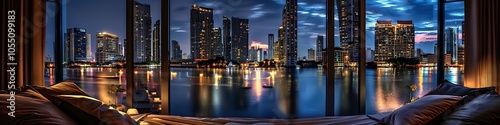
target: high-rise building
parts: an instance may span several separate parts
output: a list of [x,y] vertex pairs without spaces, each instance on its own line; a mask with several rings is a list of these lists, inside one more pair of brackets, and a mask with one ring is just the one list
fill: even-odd
[[397,24],[392,24],[392,21],[377,21],[375,29],[375,62],[384,62],[389,59],[401,57],[408,58],[412,58],[416,55],[414,53],[415,39],[415,33],[414,26],[412,21],[397,21]]
[[90,38],[85,29],[79,28],[68,28],[66,33],[65,36],[65,62],[78,62],[87,61],[90,47]]
[[367,48],[366,53],[366,62],[373,62],[374,61],[375,51],[370,48]]
[[454,63],[458,62],[458,28],[452,27],[450,27],[445,30],[445,54],[450,54],[451,56],[452,63]]
[[155,62],[159,63],[161,60],[161,42],[160,38],[161,34],[160,35],[161,29],[160,24],[160,20],[157,20],[154,24],[153,33],[152,50],[152,61]]
[[274,42],[274,34],[268,34],[268,47],[266,59],[274,59],[274,54],[273,56],[274,51],[273,48],[274,50],[273,46]]
[[124,56],[124,44],[123,44],[120,42],[118,42],[118,55]]
[[466,31],[465,27],[465,23],[463,20],[462,25],[462,47],[464,47],[466,41],[465,36],[465,29]]
[[134,38],[133,42],[134,46],[134,62],[142,62],[153,61],[152,58],[151,37],[152,29],[151,12],[150,14],[151,9],[149,4],[143,4],[136,1],[134,1],[134,26],[135,31],[134,32]]
[[279,26],[278,31],[278,39],[275,43],[274,48],[274,55],[275,61],[277,61],[281,64],[283,64],[285,60],[285,54],[284,37],[285,37],[284,32],[283,26]]
[[193,59],[209,59],[210,48],[210,44],[212,41],[212,31],[214,26],[213,15],[213,9],[209,8],[202,7],[195,4],[191,6],[190,23],[190,45],[191,50],[190,55],[191,55]]
[[311,61],[316,60],[316,53],[315,55],[316,51],[312,48],[310,48],[309,50],[308,48],[308,53],[307,60]]
[[[339,20],[340,44],[342,49],[344,49],[348,51],[349,58],[351,62],[357,62],[359,59],[359,43],[358,39],[360,35],[359,36],[359,31],[358,27],[359,27],[358,8],[358,0],[337,0],[337,4]],[[363,30],[365,29],[360,29]]]
[[246,62],[248,59],[248,52],[249,32],[249,20],[247,19],[243,19],[235,17],[231,17],[231,25],[232,23],[231,30],[231,39],[232,37],[231,46],[231,53],[232,59],[237,61],[240,62]]
[[89,61],[93,60],[92,53],[91,42],[91,40],[92,42],[91,37],[92,39],[91,34],[87,33],[87,37],[86,35],[87,39],[86,46],[86,51],[87,61]]
[[341,47],[335,47],[334,50],[334,55],[335,57],[333,61],[334,61],[334,66],[348,66],[350,61],[348,53],[348,50],[340,48]]
[[189,57],[187,53],[183,53],[182,55],[182,59],[189,59]]
[[416,58],[420,58],[420,56],[425,54],[421,48],[417,48],[415,55]]
[[220,27],[218,28],[213,28],[212,33],[212,42],[210,43],[209,52],[209,58],[212,59],[216,57],[222,57],[223,55],[223,48],[224,46],[222,42],[222,32]]
[[172,47],[171,51],[172,55],[171,59],[182,59],[182,50],[180,48],[179,42],[175,41],[177,40],[172,40],[172,44],[171,42]]
[[232,52],[231,35],[231,21],[228,17],[224,16],[223,17],[223,33],[224,53],[223,51],[224,59],[227,60],[233,60],[232,55],[231,57]]
[[96,62],[99,64],[108,63],[117,59],[114,58],[118,55],[118,41],[119,37],[114,34],[103,32],[99,32],[96,36],[97,40],[96,49]]
[[283,8],[282,22],[284,37],[285,56],[285,66],[295,66],[297,61],[298,53],[297,45],[298,45],[297,33],[298,29],[297,20],[298,20],[297,9],[298,9],[297,4],[297,0],[286,0],[286,3]]
[[434,46],[434,54],[437,55],[438,53],[438,47],[437,42]]
[[324,44],[323,46],[324,40],[324,36],[320,35],[317,36],[316,49],[316,56],[315,60],[318,62],[322,62],[323,60],[322,51],[324,48]]
[[260,62],[264,60],[263,51],[263,49],[262,48],[258,48],[257,51],[257,61]]

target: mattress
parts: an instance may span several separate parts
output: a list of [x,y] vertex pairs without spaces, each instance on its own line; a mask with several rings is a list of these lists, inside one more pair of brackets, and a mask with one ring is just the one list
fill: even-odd
[[251,124],[266,125],[270,124],[285,125],[314,125],[318,124],[347,125],[373,125],[378,124],[377,121],[371,119],[365,115],[341,116],[322,117],[312,118],[290,119],[271,119],[249,118],[210,118],[188,117],[175,116],[167,115],[145,114],[131,116],[135,119],[142,125],[162,125],[166,124],[185,125],[222,125],[226,124],[230,125]]

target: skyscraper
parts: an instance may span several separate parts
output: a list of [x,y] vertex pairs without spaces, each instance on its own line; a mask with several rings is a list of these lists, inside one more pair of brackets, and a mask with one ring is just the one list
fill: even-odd
[[91,37],[92,39],[91,34],[89,34],[87,33],[86,39],[87,37],[86,47],[86,51],[87,61],[91,61],[92,59],[92,55],[91,40],[92,42]]
[[284,36],[284,31],[283,26],[279,26],[278,31],[278,41],[276,41],[276,45],[274,47],[274,55],[275,61],[277,61],[281,63],[279,64],[283,64],[285,60],[285,53],[284,40],[285,34]]
[[231,36],[231,21],[228,17],[224,16],[223,17],[223,33],[224,53],[223,51],[224,59],[227,60],[232,60],[232,56],[231,55],[232,51]]
[[445,54],[449,54],[451,55],[451,59],[452,63],[454,63],[458,62],[458,28],[452,27],[450,27],[445,30]]
[[324,47],[323,45],[324,41],[324,37],[325,36],[319,35],[317,37],[316,51],[316,55],[315,60],[318,62],[322,62],[323,58],[322,55],[322,51]]
[[370,48],[367,48],[366,53],[366,62],[373,62],[374,61],[375,51]]
[[182,59],[182,50],[180,48],[179,42],[175,41],[177,40],[172,40],[172,44],[171,42],[172,47],[171,51],[172,55],[171,59]]
[[286,0],[286,3],[283,8],[283,13],[282,24],[284,32],[284,37],[285,57],[285,66],[295,66],[297,61],[298,53],[297,45],[298,45],[297,33],[298,29],[297,24],[298,17],[297,12],[297,0]]
[[190,53],[193,59],[209,59],[210,48],[210,44],[212,41],[212,31],[214,26],[213,15],[213,9],[209,8],[201,7],[195,4],[191,6],[190,23],[190,45],[191,51]]
[[414,58],[415,34],[414,26],[412,21],[397,21],[397,24],[392,24],[391,20],[387,21],[377,21],[375,29],[375,61],[380,62],[384,62],[389,59],[401,57],[410,58]]
[[161,49],[160,31],[160,20],[157,20],[154,24],[153,34],[152,49],[152,61],[155,62],[159,63],[161,60],[161,52],[160,47]]
[[150,5],[148,4],[143,4],[136,1],[134,1],[134,26],[135,29],[134,34],[134,38],[133,42],[134,46],[134,62],[142,62],[153,61],[152,59],[151,36],[151,25],[152,27],[151,15],[150,10],[151,12]]
[[65,61],[68,62],[72,62],[87,61],[87,59],[90,47],[89,48],[90,43],[90,39],[89,34],[87,34],[85,29],[79,28],[68,28],[66,33],[65,36]]
[[416,58],[420,58],[420,56],[425,54],[421,48],[417,48],[415,55]]
[[358,9],[358,0],[337,0],[338,15],[339,17],[340,44],[342,49],[346,49],[348,51],[349,61],[354,62],[358,61],[359,59],[359,42],[358,40],[359,36],[359,32],[358,25],[359,27]]
[[274,51],[273,50],[274,38],[274,34],[268,34],[268,46],[267,55],[266,59],[274,59],[274,54],[273,56]]
[[96,62],[99,64],[108,63],[115,60],[115,58],[118,54],[118,41],[119,37],[114,34],[103,32],[98,32],[96,36],[97,40],[96,51]]
[[248,51],[249,31],[249,20],[247,19],[243,19],[235,17],[231,17],[231,25],[232,23],[231,30],[231,37],[232,39],[231,44],[232,54],[231,52],[232,59],[237,61],[239,62],[243,62],[247,61],[248,57]]
[[212,42],[210,43],[209,52],[209,58],[212,59],[216,57],[222,57],[223,55],[223,48],[224,46],[222,42],[222,32],[220,27],[218,28],[213,28],[212,33]]
[[315,55],[316,51],[312,48],[310,48],[309,50],[308,48],[308,53],[307,60],[311,61],[312,60],[316,60],[316,53]]

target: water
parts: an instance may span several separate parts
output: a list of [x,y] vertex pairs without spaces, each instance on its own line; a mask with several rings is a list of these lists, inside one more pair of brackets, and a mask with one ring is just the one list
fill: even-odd
[[[221,69],[171,68],[171,113],[175,115],[209,117],[241,117],[264,118],[298,118],[319,117],[325,115],[325,94],[326,72],[322,69],[261,69],[243,70]],[[380,68],[378,69],[366,69],[366,110],[368,115],[397,109],[410,99],[410,93],[420,97],[432,89],[437,77],[437,68],[404,69]],[[65,78],[76,83],[90,95],[108,103],[115,102],[115,96],[108,93],[108,85],[113,84],[120,84],[126,88],[125,73],[119,73],[121,69],[99,68],[65,69]],[[353,68],[344,68],[338,67],[335,73],[335,115],[351,115],[356,114],[358,105],[357,100],[358,94],[357,71]],[[157,67],[148,69],[138,69],[135,73],[136,84],[143,84],[152,90],[159,89],[160,71]],[[463,76],[458,68],[447,68],[445,78],[456,83],[463,83]],[[46,75],[46,85],[54,84],[53,75]],[[417,89],[414,93],[405,87],[411,84],[417,84]],[[118,78],[101,78],[113,76]],[[48,74],[53,73],[51,69]],[[124,94],[118,96],[124,97]]]

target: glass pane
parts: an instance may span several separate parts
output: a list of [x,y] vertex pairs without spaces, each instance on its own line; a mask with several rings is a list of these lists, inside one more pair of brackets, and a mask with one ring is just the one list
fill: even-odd
[[261,1],[212,1],[196,0],[194,1],[171,1],[170,13],[172,14],[170,19],[171,65],[171,110],[173,115],[190,116],[217,117],[292,118],[298,118],[324,116],[325,76],[325,70],[318,68],[317,54],[323,52],[325,38],[319,37],[322,45],[317,46],[318,36],[325,36],[325,0],[297,0]]
[[444,36],[445,44],[444,48],[445,52],[445,79],[451,82],[456,84],[463,85],[464,68],[464,48],[465,46],[463,37],[464,15],[464,1],[458,2],[445,3],[445,25]]
[[63,29],[63,46],[64,60],[63,79],[71,81],[75,83],[91,96],[96,98],[109,105],[118,105],[120,110],[125,103],[125,92],[110,92],[111,85],[119,86],[124,89],[125,87],[125,70],[122,68],[124,64],[123,51],[123,42],[126,35],[126,30],[125,26],[126,21],[125,8],[126,1],[73,0],[67,0],[66,7],[66,29]]
[[49,86],[55,83],[55,54],[54,56],[55,50],[55,34],[56,16],[57,4],[53,2],[47,2],[46,5],[46,10],[47,8],[46,15],[46,35],[45,64],[45,86]]
[[[409,1],[405,0],[384,2],[367,0],[366,13],[366,56],[367,60],[366,81],[366,108],[367,114],[372,114],[395,110],[430,91],[437,78],[437,68],[434,67],[437,62],[437,58],[434,54],[434,45],[437,40],[437,0],[427,0]],[[413,91],[410,86],[417,87]]]

